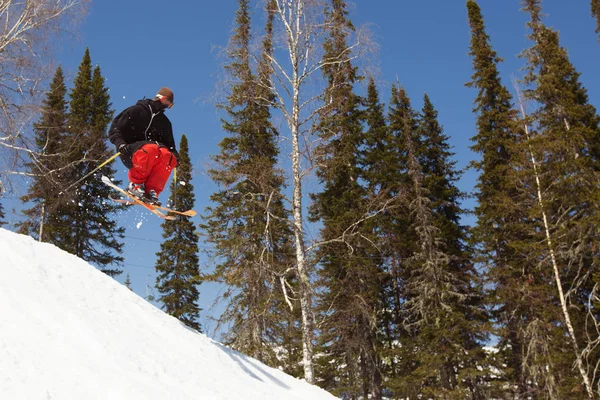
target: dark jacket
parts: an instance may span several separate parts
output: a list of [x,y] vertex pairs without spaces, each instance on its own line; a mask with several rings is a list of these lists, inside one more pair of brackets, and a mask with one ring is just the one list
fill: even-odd
[[[134,105],[124,110],[114,118],[108,133],[111,143],[115,145],[118,151],[121,151],[121,158],[124,164],[128,168],[132,168],[132,164],[131,159],[132,155],[144,145],[150,143],[155,143],[162,147],[167,147],[178,159],[178,154],[176,150],[171,123],[164,113],[164,109],[160,102],[156,102],[149,99],[140,100]],[[127,144],[124,148],[118,149],[123,144]]]

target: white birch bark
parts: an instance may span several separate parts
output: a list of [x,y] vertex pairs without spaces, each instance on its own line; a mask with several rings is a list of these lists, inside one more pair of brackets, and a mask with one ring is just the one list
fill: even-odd
[[[536,159],[530,144],[529,145],[529,151],[536,183],[537,195],[537,199],[541,210],[545,233],[545,237],[553,268],[554,276],[562,311],[566,326],[574,348],[577,368],[581,376],[589,398],[593,398],[593,392],[592,385],[585,369],[584,365],[571,320],[562,285],[562,281],[556,259],[551,236],[549,226],[547,215],[544,209],[541,184],[539,178],[538,167]],[[519,94],[519,103],[523,119],[526,120],[526,114],[524,108],[523,102]],[[525,122],[524,126],[526,137],[529,143],[530,138],[528,125]],[[565,120],[566,130],[570,129],[568,122]]]
[[[311,168],[318,115],[323,106],[323,91],[326,85],[321,69],[325,65],[333,63],[337,64],[355,59],[358,55],[350,53],[361,43],[357,35],[356,43],[350,44],[348,53],[344,56],[324,61],[322,45],[328,31],[324,13],[324,9],[328,2],[323,0],[272,0],[275,18],[273,39],[275,43],[273,55],[266,55],[269,59],[273,73],[268,90],[275,95],[276,100],[269,104],[283,115],[289,135],[291,168],[292,196],[291,203],[295,245],[295,270],[300,286],[299,290],[302,319],[304,377],[308,383],[314,383],[313,346],[315,322],[312,307],[313,291],[307,253],[313,246],[306,246],[306,236],[303,198],[307,195],[303,192],[303,181]],[[286,133],[280,130],[284,137]]]
[[45,203],[42,203],[40,215],[40,219],[39,236],[39,242],[43,242],[43,234],[45,219]]
[[312,290],[306,260],[304,230],[302,179],[303,175],[301,146],[302,112],[301,96],[306,79],[318,69],[318,59],[311,65],[311,58],[316,50],[313,46],[318,30],[309,21],[306,0],[276,0],[276,15],[282,29],[287,59],[278,59],[276,54],[271,59],[277,83],[274,88],[277,95],[278,102],[277,107],[284,115],[291,135],[291,151],[293,194],[292,201],[292,210],[295,244],[296,270],[300,286],[300,304],[302,317],[303,355],[303,364],[305,380],[310,383],[314,383],[313,349],[314,325],[312,306]]
[[[0,152],[3,163],[1,173],[16,173],[14,166],[20,154],[32,147],[29,139],[22,134],[29,128],[32,118],[38,110],[39,100],[45,89],[40,83],[51,76],[53,66],[51,61],[52,51],[60,36],[65,34],[73,35],[77,23],[86,12],[86,7],[90,0],[0,0]],[[8,183],[0,181],[0,185]]]

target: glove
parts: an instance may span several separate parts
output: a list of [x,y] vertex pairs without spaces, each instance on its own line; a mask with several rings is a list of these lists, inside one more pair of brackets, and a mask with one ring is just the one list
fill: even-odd
[[131,151],[129,147],[126,143],[123,143],[118,146],[118,152],[120,152],[122,157],[128,157],[130,158],[132,154],[131,155]]
[[118,152],[120,152],[120,157],[124,165],[129,169],[131,169],[133,165],[132,164],[132,154],[131,148],[128,144],[123,143],[118,146]]

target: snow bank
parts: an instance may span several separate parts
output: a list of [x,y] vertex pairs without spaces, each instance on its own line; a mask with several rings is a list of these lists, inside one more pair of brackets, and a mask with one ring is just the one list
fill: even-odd
[[333,399],[333,395],[234,351],[186,327],[174,318],[166,314],[84,261],[55,247],[0,228],[0,397],[4,399],[129,399],[278,399]]

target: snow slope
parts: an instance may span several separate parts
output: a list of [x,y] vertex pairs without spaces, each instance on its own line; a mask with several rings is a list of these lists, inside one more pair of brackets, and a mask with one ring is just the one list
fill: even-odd
[[188,328],[82,260],[55,247],[0,228],[0,398],[16,400],[59,399],[145,399],[305,399],[324,400],[335,398],[325,391],[234,351]]

